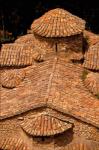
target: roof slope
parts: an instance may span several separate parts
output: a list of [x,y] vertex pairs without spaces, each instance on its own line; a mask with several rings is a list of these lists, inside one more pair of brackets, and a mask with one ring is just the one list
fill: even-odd
[[0,56],[0,65],[3,66],[24,66],[31,65],[33,61],[33,45],[19,44],[15,43],[13,44],[4,44],[1,49]]
[[85,54],[85,60],[83,66],[88,69],[99,71],[99,42],[94,45],[90,46],[88,50]]
[[[16,43],[6,44],[3,45],[0,52],[0,66],[5,67],[10,67],[8,66],[13,67],[13,66],[16,67],[22,67],[32,65],[34,62],[34,60],[39,61],[41,61],[42,60],[41,55],[39,49],[39,47],[37,50],[37,45],[35,47],[31,38],[30,43],[29,42],[29,38],[31,37],[27,36],[25,37],[20,37]],[[23,43],[20,41],[25,40],[26,42],[27,43]],[[38,43],[38,41],[37,43],[35,39],[35,44],[39,44]]]
[[51,10],[50,11],[46,13],[38,19],[33,22],[31,26],[31,28],[34,32],[35,33],[41,36],[46,37],[63,37],[79,34],[85,29],[85,21],[78,17],[73,15],[67,11],[59,8]]
[[58,58],[53,58],[53,57],[48,60],[41,63],[39,63],[35,66],[32,66],[27,68],[27,74],[23,82],[16,88],[11,90],[10,89],[2,88],[1,86],[1,119],[2,119],[19,114],[20,114],[31,109],[44,106],[60,111],[66,114],[68,114],[86,122],[92,124],[97,127],[99,127],[99,101],[94,97],[92,95],[84,86],[81,78],[82,72],[83,69],[79,66],[77,66],[71,63],[66,63],[64,59]]

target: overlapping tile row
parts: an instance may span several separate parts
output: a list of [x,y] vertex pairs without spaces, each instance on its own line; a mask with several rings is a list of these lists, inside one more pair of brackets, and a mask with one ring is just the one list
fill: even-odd
[[88,142],[88,140],[84,141],[81,139],[81,141],[75,142],[72,143],[67,146],[64,150],[99,150],[99,145],[95,142],[89,140]]
[[0,113],[1,119],[3,118],[7,118],[7,117],[16,115],[17,114],[21,114],[21,113],[35,108],[40,107],[46,106],[46,92],[48,85],[49,78],[51,74],[53,66],[54,61],[53,60],[51,61],[46,61],[46,64],[45,62],[39,63],[36,65],[35,63],[35,66],[31,66],[27,68],[26,69],[26,75],[24,80],[20,84],[17,88],[11,89],[9,89],[1,87],[1,100],[0,98],[1,109]]
[[5,137],[0,137],[0,149],[7,150],[29,150],[24,142],[19,138],[8,137],[4,138]]
[[49,136],[61,133],[71,128],[72,128],[72,124],[68,123],[53,117],[45,114],[41,114],[40,116],[35,116],[35,118],[26,120],[21,123],[21,127],[29,134],[33,136]]
[[87,52],[86,51],[84,58],[85,56],[85,60],[83,66],[88,69],[95,70],[99,71],[99,42],[94,45],[90,46]]
[[19,70],[15,69],[13,70],[12,68],[11,70],[3,71],[1,74],[1,80],[0,81],[2,86],[6,88],[15,88],[16,87],[22,82],[25,77],[25,71],[23,70]]
[[28,44],[34,43],[34,34],[28,34],[21,36],[16,39],[15,42],[15,43]]
[[0,65],[3,66],[27,66],[32,64],[33,62],[33,46],[31,45],[19,44],[13,43],[15,44],[4,44],[1,49],[0,56]]
[[93,124],[95,126],[99,127],[99,101],[94,97],[92,95],[85,87],[81,78],[82,73],[83,69],[79,66],[67,63],[66,64],[64,60],[59,59],[56,65],[56,69],[55,69],[51,83],[51,86],[48,99],[47,105],[52,108],[60,111],[74,116],[85,122]]
[[[77,66],[70,63],[65,63],[65,59],[59,59],[53,58],[49,60],[41,63],[34,67],[29,67],[28,70],[27,76],[20,86],[14,90],[8,91],[9,90],[3,88],[2,90],[1,101],[2,110],[1,111],[1,118],[6,118],[4,117],[12,116],[19,113],[19,114],[28,110],[46,105],[46,106],[51,107],[60,111],[71,114],[75,117],[85,121],[99,127],[99,101],[97,101],[95,97],[92,97],[91,93],[88,92],[85,88],[81,79],[82,69],[80,66]],[[86,115],[86,111],[88,111],[87,113]],[[47,105],[46,104],[47,101]]]
[[83,34],[86,41],[88,45],[89,46],[93,45],[99,42],[99,35],[98,35],[86,30],[84,30]]
[[46,37],[64,37],[73,35],[78,34],[80,34],[85,28],[85,21],[81,19],[80,18],[73,15],[65,10],[58,8],[53,10],[52,10],[46,13],[38,19],[33,22],[31,26],[31,28],[33,31],[35,33],[41,36]]
[[99,74],[97,73],[89,73],[84,81],[85,86],[88,88],[90,92],[91,92],[95,95],[99,94]]

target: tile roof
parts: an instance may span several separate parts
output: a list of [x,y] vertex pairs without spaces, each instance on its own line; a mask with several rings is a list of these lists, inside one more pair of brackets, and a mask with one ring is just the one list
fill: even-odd
[[99,93],[99,73],[89,73],[84,81],[85,86],[89,89],[89,91],[96,95]]
[[84,57],[85,57],[84,65],[83,66],[88,69],[95,70],[97,70],[98,72],[99,68],[99,42],[94,45],[90,46],[87,52],[86,52]]
[[64,62],[66,61],[62,58],[53,57],[41,63],[35,64],[35,66],[31,66],[26,68],[27,70],[26,76],[23,82],[16,88],[9,90],[11,89],[6,89],[2,87],[1,88],[1,111],[0,118],[2,119],[19,114],[20,114],[29,110],[40,107],[48,107],[56,110],[66,114],[70,114],[70,115],[83,121],[91,124],[97,127],[99,127],[99,103],[98,99],[93,96],[85,87],[81,78],[82,73],[83,69],[81,66],[70,63]]
[[23,43],[24,44],[20,43],[12,43],[10,44],[4,44],[1,49],[0,56],[0,65],[3,67],[7,66],[22,67],[32,65],[34,63],[34,59],[37,60],[41,59],[40,58],[39,53],[36,48],[36,50],[34,50],[34,45],[32,43],[28,44],[27,42],[27,44]]
[[[85,140],[84,142],[81,138],[81,141],[80,139],[77,141],[72,142],[74,143],[68,144],[68,146],[63,150],[98,150],[99,148],[99,144],[96,142],[89,140]],[[79,140],[80,140],[80,141],[79,142]]]
[[1,73],[1,80],[0,81],[3,87],[8,88],[14,88],[18,86],[23,80],[25,76],[25,71],[21,70],[13,69],[12,70],[8,70]]
[[55,9],[49,11],[42,16],[38,19],[33,22],[31,26],[31,28],[33,31],[35,33],[41,36],[46,37],[63,37],[79,34],[85,29],[85,21],[78,17],[73,15],[67,11],[59,8]]
[[71,128],[72,128],[72,124],[66,122],[58,119],[54,117],[50,116],[46,114],[42,114],[38,116],[35,116],[35,118],[26,120],[24,122],[24,119],[21,123],[21,126],[23,129],[24,130],[29,134],[33,136],[49,136],[61,133]]
[[24,142],[18,137],[19,138],[6,137],[7,138],[1,137],[0,138],[0,149],[9,150],[16,150],[14,149],[19,150],[28,150],[28,148]]
[[16,39],[15,42],[16,43],[29,44],[34,43],[34,34],[28,34],[21,36]]

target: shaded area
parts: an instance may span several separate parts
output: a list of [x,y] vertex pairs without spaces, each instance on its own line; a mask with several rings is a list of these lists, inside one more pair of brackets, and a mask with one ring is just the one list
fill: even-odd
[[96,33],[99,33],[99,20],[98,22],[99,14],[99,10],[98,3],[96,0],[92,1],[86,0],[88,1],[70,0],[48,0],[35,0],[37,1],[30,0],[26,1],[22,0],[12,1],[14,0],[0,0],[0,30],[4,31],[8,31],[8,35],[11,34],[16,38],[16,36],[25,34],[27,30],[30,26],[33,20],[39,17],[47,11],[53,8],[59,7],[63,8],[80,17],[86,20],[87,22],[87,29],[88,29]]

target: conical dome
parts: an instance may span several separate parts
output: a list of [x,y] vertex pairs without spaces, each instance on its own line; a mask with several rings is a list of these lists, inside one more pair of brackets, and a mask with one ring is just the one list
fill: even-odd
[[41,36],[46,37],[63,37],[79,34],[85,29],[85,21],[78,17],[73,15],[67,11],[59,8],[51,10],[50,11],[46,13],[41,17],[33,22],[31,26],[31,28],[33,31],[35,33]]
[[16,69],[15,70],[11,70],[5,71],[1,74],[1,83],[3,87],[8,88],[14,88],[18,86],[21,82],[21,80],[22,82],[25,76],[25,71],[22,70],[20,71]]
[[72,128],[72,124],[65,122],[53,117],[48,115],[43,114],[41,115],[36,117],[32,120],[33,119],[26,121],[28,120],[26,120],[21,123],[21,127],[29,134],[33,136],[49,136],[61,133]]
[[89,73],[87,76],[87,77],[84,82],[86,87],[91,91],[89,92],[91,92],[96,95],[99,93],[99,74],[97,73]]

